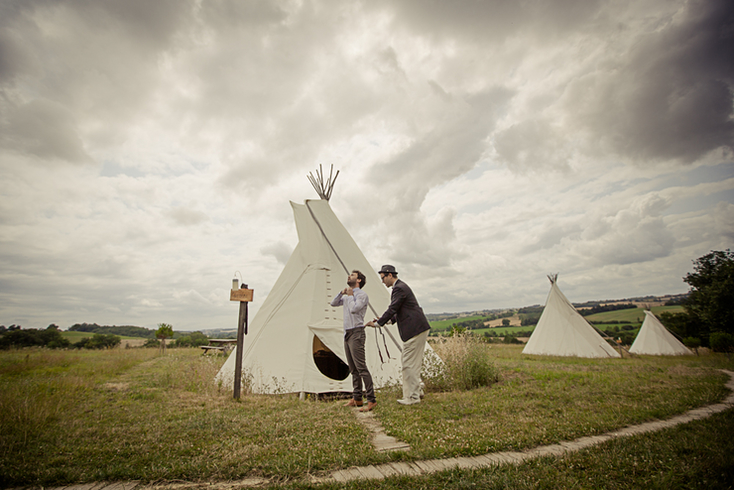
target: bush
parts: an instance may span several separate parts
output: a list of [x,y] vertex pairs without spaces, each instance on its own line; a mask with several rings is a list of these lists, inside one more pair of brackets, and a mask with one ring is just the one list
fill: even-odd
[[160,347],[160,343],[159,339],[151,338],[146,340],[142,347],[147,348],[158,348]]
[[734,349],[734,336],[728,333],[722,332],[715,332],[710,335],[709,342],[712,349],[716,352],[722,352],[731,353]]
[[488,353],[489,346],[479,338],[468,333],[461,333],[446,337],[440,337],[433,347],[443,362],[424,362],[422,377],[427,391],[469,390],[483,386],[489,386],[499,380],[499,371],[490,360]]
[[636,334],[629,332],[623,332],[619,334],[619,340],[620,338],[622,344],[625,345],[630,345],[634,342],[636,335]]
[[687,337],[683,339],[683,344],[690,349],[692,349],[698,356],[698,349],[701,345],[701,341],[699,338],[695,337]]
[[202,333],[197,331],[184,336],[178,338],[174,340],[172,346],[175,347],[198,347],[204,345],[208,345],[209,339],[206,335]]
[[91,337],[85,338],[74,344],[73,347],[81,349],[81,348],[90,349],[98,349],[111,348],[115,347],[121,343],[120,337],[110,334],[95,334]]

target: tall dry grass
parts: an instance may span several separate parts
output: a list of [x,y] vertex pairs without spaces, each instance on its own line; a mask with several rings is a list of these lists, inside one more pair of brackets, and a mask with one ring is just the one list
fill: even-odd
[[439,356],[440,361],[428,359],[424,363],[422,374],[423,381],[427,390],[435,392],[458,390],[469,390],[484,386],[489,386],[499,381],[500,377],[500,370],[492,362],[489,350],[489,345],[473,335],[465,332],[446,337],[441,336],[436,340],[431,342],[434,352]]

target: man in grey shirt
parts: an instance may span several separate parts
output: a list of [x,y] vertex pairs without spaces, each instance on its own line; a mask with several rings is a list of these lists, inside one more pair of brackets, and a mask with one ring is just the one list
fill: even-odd
[[376,399],[371,375],[368,370],[365,355],[365,336],[364,317],[368,304],[368,295],[361,289],[365,284],[367,278],[359,271],[355,270],[347,277],[347,287],[339,293],[331,302],[331,306],[343,306],[344,345],[349,369],[352,377],[353,389],[353,398],[345,405],[351,407],[363,406],[363,394],[367,401],[367,406],[362,408],[361,411],[371,411],[376,405]]

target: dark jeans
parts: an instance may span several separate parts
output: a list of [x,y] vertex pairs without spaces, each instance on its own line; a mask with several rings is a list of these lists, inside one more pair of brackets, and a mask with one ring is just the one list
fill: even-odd
[[[374,391],[372,378],[367,367],[365,357],[365,342],[366,336],[364,327],[359,327],[346,331],[344,343],[348,366],[352,377],[353,387],[353,398],[358,401],[363,399],[363,393],[368,402],[376,402]],[[364,382],[364,393],[362,388]]]

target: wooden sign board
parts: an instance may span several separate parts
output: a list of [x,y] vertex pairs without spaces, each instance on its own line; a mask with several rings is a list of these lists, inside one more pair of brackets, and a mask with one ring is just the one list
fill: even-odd
[[252,289],[242,288],[238,290],[230,290],[230,301],[251,302],[253,301],[253,294],[254,290]]

